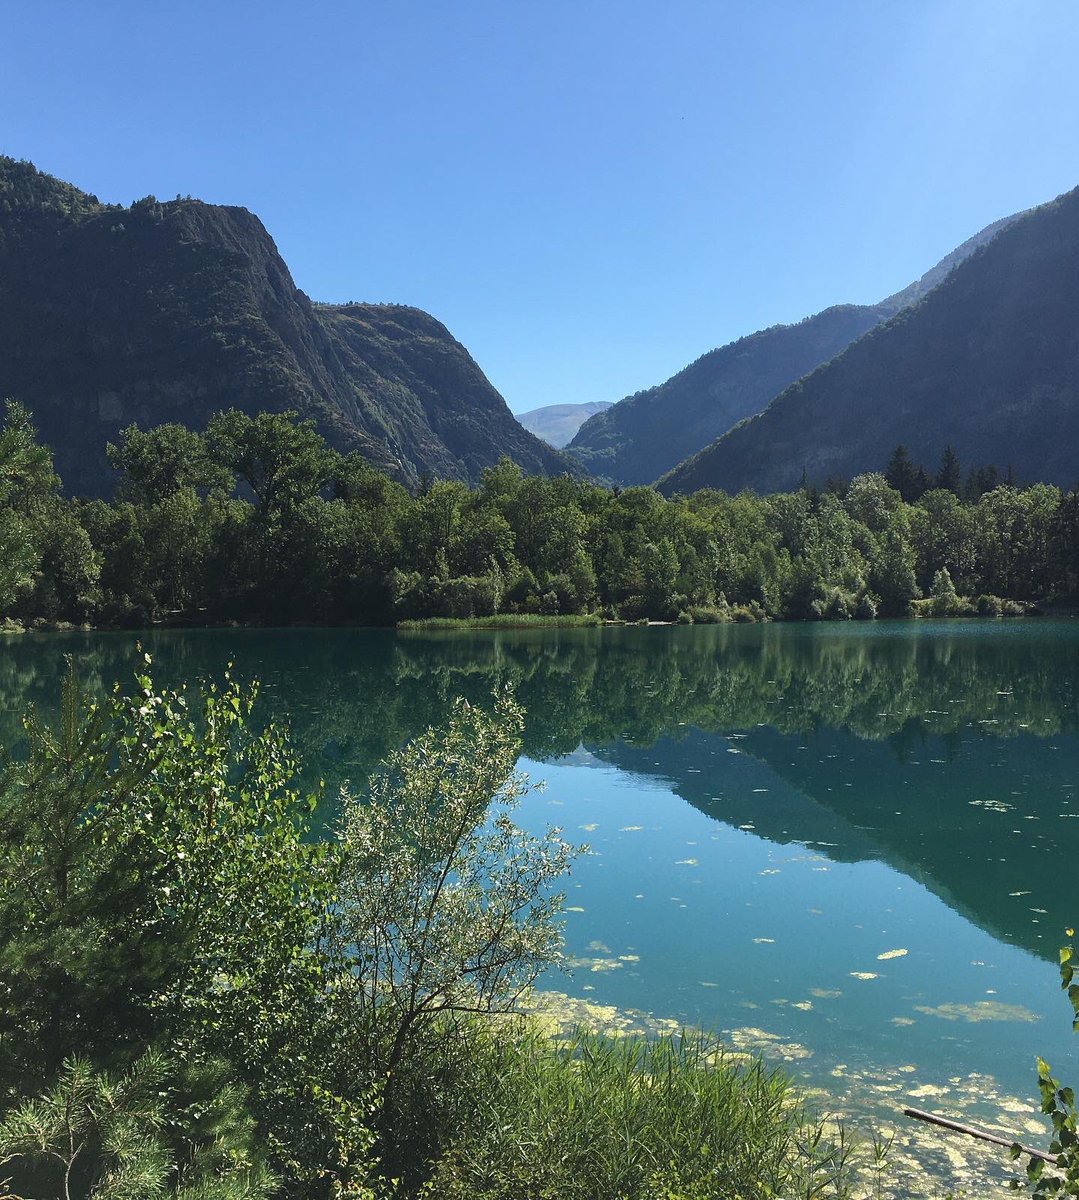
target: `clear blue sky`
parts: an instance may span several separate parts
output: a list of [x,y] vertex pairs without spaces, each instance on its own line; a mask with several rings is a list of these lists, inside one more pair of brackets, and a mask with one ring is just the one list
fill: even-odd
[[0,108],[0,148],[113,202],[181,193],[250,208],[264,220],[302,288],[317,300],[389,300],[422,306],[448,324],[517,412],[545,403],[610,400],[661,381],[708,349],[769,324],[798,319],[835,302],[876,300],[904,285],[984,224],[1079,185],[1079,4],[1074,0],[627,0],[323,0],[310,4],[272,1],[0,0],[4,74]]

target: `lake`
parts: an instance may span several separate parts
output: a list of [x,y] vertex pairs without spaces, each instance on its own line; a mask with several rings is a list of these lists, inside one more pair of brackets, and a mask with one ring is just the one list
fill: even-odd
[[162,684],[216,675],[232,660],[240,677],[262,680],[264,713],[288,719],[311,776],[329,782],[323,820],[332,821],[332,797],[345,779],[359,787],[379,758],[428,725],[441,723],[456,695],[484,705],[495,688],[511,683],[528,714],[521,767],[547,787],[527,797],[517,816],[526,827],[563,826],[569,839],[590,844],[568,882],[566,933],[574,973],[543,980],[554,1010],[628,1028],[706,1027],[740,1048],[761,1051],[815,1090],[825,1108],[899,1128],[894,1157],[901,1176],[927,1164],[936,1177],[977,1187],[1000,1174],[999,1157],[974,1143],[913,1128],[897,1114],[905,1104],[949,1113],[1045,1144],[1033,1101],[1036,1053],[1069,1083],[1079,1077],[1069,1005],[1059,990],[1055,959],[1066,926],[1079,919],[1074,890],[1079,834],[1079,622],[924,622],[843,625],[709,626],[402,634],[373,630],[231,630],[17,637],[0,643],[0,736],[17,741],[18,715],[29,702],[54,703],[66,653],[95,686],[130,677],[140,639]]

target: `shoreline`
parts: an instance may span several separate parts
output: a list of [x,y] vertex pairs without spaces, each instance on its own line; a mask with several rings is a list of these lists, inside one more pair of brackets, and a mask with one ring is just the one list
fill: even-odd
[[1022,619],[1079,619],[1079,606],[1011,602],[1025,607],[1023,612],[995,613],[915,613],[908,616],[817,620],[766,616],[762,618],[731,617],[724,620],[690,621],[649,619],[626,620],[591,614],[551,616],[535,614],[496,614],[492,616],[463,618],[443,617],[412,619],[381,625],[344,622],[299,622],[286,625],[276,622],[226,620],[201,622],[188,620],[161,621],[146,625],[99,624],[40,620],[27,626],[10,618],[0,622],[0,638],[47,634],[102,633],[138,633],[241,629],[334,629],[391,630],[402,632],[448,631],[471,629],[638,628],[765,624],[794,625],[872,625],[882,623],[917,623],[928,620],[989,622]]

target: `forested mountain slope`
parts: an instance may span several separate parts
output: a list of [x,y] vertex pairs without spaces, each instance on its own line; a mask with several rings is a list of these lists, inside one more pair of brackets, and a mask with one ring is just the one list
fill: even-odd
[[162,203],[149,196],[127,208],[109,205],[20,161],[0,157],[0,396],[17,397],[29,406],[45,440],[54,447],[60,476],[74,492],[102,493],[111,487],[104,446],[133,421],[145,427],[171,421],[202,429],[211,413],[232,406],[248,411],[294,409],[312,418],[335,447],[357,450],[407,484],[431,475],[473,481],[506,453],[530,473],[559,473],[568,465],[555,451],[522,428],[468,353],[433,316],[406,306],[369,304],[317,305],[298,289],[261,221],[245,209],[182,199]]
[[745,421],[659,482],[666,494],[706,487],[767,492],[796,488],[804,475],[812,484],[883,467],[893,449],[902,442],[916,461],[937,462],[945,446],[954,447],[963,463],[1009,465],[1019,478],[1071,485],[1079,475],[1079,188],[1021,216],[953,270],[942,283],[920,301],[852,344],[843,354],[784,391],[761,414]]
[[623,484],[650,483],[710,443],[740,421],[762,410],[770,400],[791,384],[842,352],[851,342],[932,290],[954,267],[1016,218],[1007,217],[989,226],[954,250],[912,285],[875,305],[836,305],[793,325],[777,325],[709,352],[664,383],[629,397],[587,421],[570,444],[570,453],[591,472]]

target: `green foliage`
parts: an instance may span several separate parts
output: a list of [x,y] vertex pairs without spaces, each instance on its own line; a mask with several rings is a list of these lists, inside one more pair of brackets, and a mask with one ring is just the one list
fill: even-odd
[[[1049,1117],[1054,1130],[1048,1153],[1056,1158],[1053,1164],[1029,1155],[1025,1175],[1032,1195],[1039,1199],[1055,1196],[1079,1196],[1079,1113],[1073,1088],[1061,1085],[1051,1074],[1050,1066],[1039,1057],[1037,1061],[1041,1111]],[[1079,1033],[1079,985],[1075,981],[1076,972],[1073,945],[1069,944],[1061,948],[1059,955],[1061,986],[1067,993],[1073,1013],[1073,1030]],[[1023,1156],[1022,1146],[1014,1144],[1010,1152],[1014,1161]],[[1017,1191],[1021,1185],[1013,1180],[1012,1188]],[[1073,930],[1067,929],[1068,936],[1073,936]]]
[[[157,621],[386,624],[442,619],[499,623],[505,617],[577,618],[599,613],[625,620],[732,619],[848,620],[855,617],[974,614],[973,595],[999,596],[1006,616],[1047,597],[1079,590],[1079,499],[1047,486],[999,487],[966,503],[948,489],[931,488],[912,505],[880,474],[858,475],[840,495],[809,490],[764,497],[706,492],[670,501],[644,486],[612,492],[568,478],[529,478],[507,460],[488,470],[475,491],[456,481],[435,481],[414,497],[360,460],[331,451],[312,426],[285,412],[249,417],[236,409],[214,417],[205,436],[168,426],[145,433],[132,425],[112,454],[123,472],[115,502],[71,503],[56,497],[48,454],[38,446],[24,411],[15,406],[0,451],[11,462],[6,489],[0,474],[0,540],[9,543],[7,613],[21,621],[146,625]],[[947,576],[952,590],[933,591]]]
[[77,1058],[96,1071],[124,1071],[149,1050],[162,1049],[196,1080],[226,1062],[227,1087],[244,1091],[243,1121],[259,1123],[261,1145],[269,1147],[286,1174],[300,1147],[326,1137],[308,1103],[308,1070],[320,1039],[330,1039],[324,1012],[328,958],[314,953],[330,902],[332,848],[305,841],[306,820],[316,801],[301,797],[292,783],[298,767],[280,731],[250,726],[253,696],[228,679],[191,700],[182,693],[158,693],[143,674],[134,694],[89,704],[72,673],[66,682],[60,721],[51,729],[31,713],[25,724],[26,753],[5,763],[0,785],[0,971],[6,987],[6,1019],[0,1034],[0,1108],[29,1096]]
[[43,500],[49,496],[58,482],[53,472],[51,454],[39,445],[27,409],[9,399],[6,408],[6,417],[0,433],[0,615],[7,615],[31,582],[41,560],[42,552],[40,533],[35,517]]
[[439,1161],[424,1195],[447,1200],[512,1200],[525,1195],[542,1200],[587,1200],[604,1195],[632,1200],[709,1200],[737,1196],[752,1200],[784,1195],[845,1197],[851,1185],[850,1145],[830,1137],[799,1108],[786,1080],[756,1063],[737,1063],[704,1036],[688,1034],[655,1040],[613,1039],[580,1032],[552,1051],[548,1042],[530,1034],[486,1043],[488,1085],[478,1114],[452,1149]]
[[212,461],[231,471],[255,496],[257,515],[268,524],[278,521],[305,500],[317,495],[330,481],[334,472],[334,461],[324,441],[316,431],[313,421],[297,421],[294,413],[261,413],[253,417],[234,409],[215,415],[207,427],[206,440]]
[[122,431],[120,444],[107,446],[108,460],[121,476],[117,492],[118,497],[145,507],[166,499],[183,489],[194,489],[231,491],[234,480],[225,462],[211,458],[205,437],[181,425],[169,423],[145,431],[133,424]]
[[[151,1050],[117,1078],[93,1070],[85,1060],[69,1059],[62,1065],[55,1086],[41,1096],[22,1101],[0,1121],[0,1169],[7,1173],[0,1194],[18,1199],[8,1188],[24,1179],[32,1185],[37,1196],[68,1200],[75,1195],[89,1195],[104,1200],[263,1200],[277,1189],[256,1148],[254,1123],[242,1113],[235,1085],[228,1084],[207,1096],[184,1095],[184,1085],[163,1055]],[[188,1122],[186,1143],[179,1152],[174,1143],[178,1101]]]
[[344,794],[339,837],[320,843],[308,838],[313,798],[296,788],[300,765],[280,728],[253,723],[254,692],[230,679],[189,692],[159,691],[141,669],[133,691],[90,702],[71,673],[55,723],[28,715],[20,757],[6,758],[0,780],[0,975],[7,995],[0,1035],[0,1155],[13,1195],[220,1200],[276,1195],[305,1200],[373,1200],[384,1195],[515,1195],[535,1181],[535,1194],[596,1196],[612,1180],[624,1195],[761,1196],[763,1184],[844,1195],[845,1153],[795,1107],[786,1083],[756,1066],[727,1062],[702,1040],[615,1044],[584,1038],[561,1050],[510,1018],[520,995],[561,953],[558,885],[573,853],[555,829],[535,838],[514,826],[510,813],[526,784],[514,773],[523,725],[521,709],[504,694],[490,715],[459,701],[442,733],[429,730],[391,755],[365,791]]
[[346,799],[340,830],[341,867],[335,906],[336,935],[343,952],[356,948],[342,1001],[371,1071],[385,1082],[378,1121],[389,1161],[402,1167],[417,1156],[414,1136],[416,1089],[462,1016],[511,1011],[542,970],[561,959],[561,894],[550,889],[568,870],[572,848],[552,829],[542,839],[529,836],[512,823],[509,812],[524,792],[526,782],[514,772],[524,715],[509,696],[503,695],[490,716],[464,702],[455,705],[445,732],[429,731],[390,757],[361,800]]

